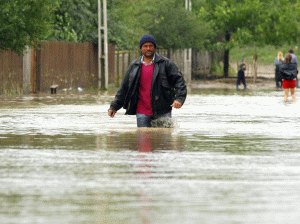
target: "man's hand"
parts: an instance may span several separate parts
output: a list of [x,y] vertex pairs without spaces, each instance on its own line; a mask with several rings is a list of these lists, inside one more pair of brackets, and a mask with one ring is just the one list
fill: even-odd
[[108,111],[108,115],[113,118],[115,116],[116,112],[116,111],[109,109]]
[[173,104],[170,106],[176,108],[181,108],[182,106],[182,105],[179,101],[175,100],[174,100]]

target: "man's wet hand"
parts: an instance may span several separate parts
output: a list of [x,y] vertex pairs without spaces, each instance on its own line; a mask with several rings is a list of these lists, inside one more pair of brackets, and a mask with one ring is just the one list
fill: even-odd
[[173,104],[170,106],[176,108],[181,108],[182,106],[182,105],[179,101],[175,100],[174,100]]
[[108,115],[113,118],[115,116],[116,112],[116,111],[109,109],[108,111]]

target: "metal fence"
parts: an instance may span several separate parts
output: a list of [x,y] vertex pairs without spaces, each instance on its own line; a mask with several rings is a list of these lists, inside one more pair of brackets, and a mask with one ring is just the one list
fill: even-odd
[[85,88],[92,86],[97,86],[97,55],[92,44],[88,43],[78,43],[56,42],[43,42],[38,50],[36,50],[36,63],[35,67],[36,69],[35,73],[36,81],[36,91],[40,91],[44,92],[50,89],[50,85],[58,85],[60,89],[64,89],[68,90],[80,87]]

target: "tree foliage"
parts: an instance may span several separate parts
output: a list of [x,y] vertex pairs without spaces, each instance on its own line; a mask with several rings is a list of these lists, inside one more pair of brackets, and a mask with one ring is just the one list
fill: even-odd
[[228,61],[229,50],[236,46],[262,46],[266,44],[279,46],[286,43],[297,42],[300,33],[299,20],[299,0],[203,0],[203,3],[199,10],[199,19],[211,24],[211,27],[213,31],[209,39],[210,47],[215,47],[225,49],[224,62],[224,75],[227,76],[229,59]]
[[[54,11],[55,18],[53,28],[50,34],[47,38],[49,40],[53,40],[77,42],[88,42],[98,44],[98,0],[59,0],[59,7]],[[134,29],[131,28],[132,23],[127,21],[127,17],[129,17],[131,8],[126,6],[128,5],[127,1],[119,0],[107,0],[107,12],[108,34],[109,42],[121,48],[130,48],[133,44],[135,38],[133,38],[134,34]]]
[[[157,40],[160,46],[173,49],[187,47],[191,47],[198,48],[202,46],[201,41],[205,40],[202,30],[205,30],[197,20],[195,16],[192,12],[188,12],[184,7],[184,1],[180,0],[151,0],[153,1],[137,0],[126,1],[120,0],[107,0],[108,16],[108,36],[109,42],[123,49],[130,48],[137,46],[140,38],[143,34],[148,33],[152,34]],[[56,19],[54,24],[54,28],[52,34],[49,38],[60,40],[82,42],[90,42],[97,43],[98,39],[98,1],[92,0],[59,0],[59,7],[55,12]]]
[[51,24],[52,11],[54,7],[55,1],[51,0],[9,0],[11,1],[4,0],[0,0],[0,19],[1,23],[0,30],[0,50],[12,50],[16,52],[21,56],[26,45],[32,46],[36,44],[40,40],[44,38],[48,31]]
[[129,25],[127,27],[133,31],[131,35],[136,44],[141,36],[146,33],[153,35],[156,39],[158,46],[165,48],[175,49],[182,48],[191,48],[189,47],[199,48],[204,45],[200,44],[205,40],[204,29],[204,25],[200,22],[199,22],[194,14],[185,9],[183,0],[154,0],[150,1],[140,0],[132,0],[126,4],[121,18],[125,24]]
[[[150,33],[156,38],[158,46],[175,49],[182,48],[205,48],[211,50],[223,48],[227,52],[235,46],[246,46],[279,45],[298,41],[300,32],[299,25],[299,0],[192,0],[192,12],[185,9],[184,0],[107,0],[108,14],[108,36],[109,42],[123,49],[130,48],[137,45],[141,36],[146,33]],[[51,40],[98,43],[98,0],[10,0],[0,0],[0,19],[1,23],[0,32],[0,49],[6,50],[11,49],[21,54],[26,44],[32,46],[39,40]],[[225,67],[227,62],[224,61]]]
[[121,49],[129,49],[136,46],[137,40],[139,33],[140,27],[136,26],[137,21],[133,15],[135,10],[135,6],[134,1],[112,0],[107,0],[108,14],[108,36],[109,42],[117,46]]
[[96,13],[91,2],[95,2],[96,1],[78,0],[58,0],[58,6],[54,12],[54,18],[53,27],[50,32],[47,38],[49,40],[67,41],[74,42],[93,42],[97,37],[97,20],[97,10]]
[[[229,49],[237,45],[266,45],[264,44],[280,45],[289,42],[297,42],[300,31],[298,17],[299,19],[299,4],[294,0],[213,0],[215,1],[207,0],[204,5],[200,8],[199,13],[201,19],[213,23],[214,34],[212,43],[223,44],[224,48]],[[225,35],[228,31],[230,35],[230,40],[226,42]],[[221,33],[221,38],[217,40],[217,36]]]
[[195,48],[201,48],[205,39],[204,24],[197,20],[196,16],[192,12],[185,9],[184,5],[184,1],[172,0],[165,1],[157,0],[153,0],[151,6],[144,2],[143,1],[144,6],[137,10],[137,15],[139,19],[139,26],[143,28],[146,31],[152,34],[156,39],[158,44],[164,48],[172,49]]

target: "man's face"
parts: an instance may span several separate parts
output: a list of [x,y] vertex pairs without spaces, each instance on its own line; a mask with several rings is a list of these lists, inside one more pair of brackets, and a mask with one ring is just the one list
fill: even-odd
[[143,44],[141,48],[142,54],[147,58],[153,58],[153,56],[155,52],[155,47],[153,43],[151,42],[147,42]]

